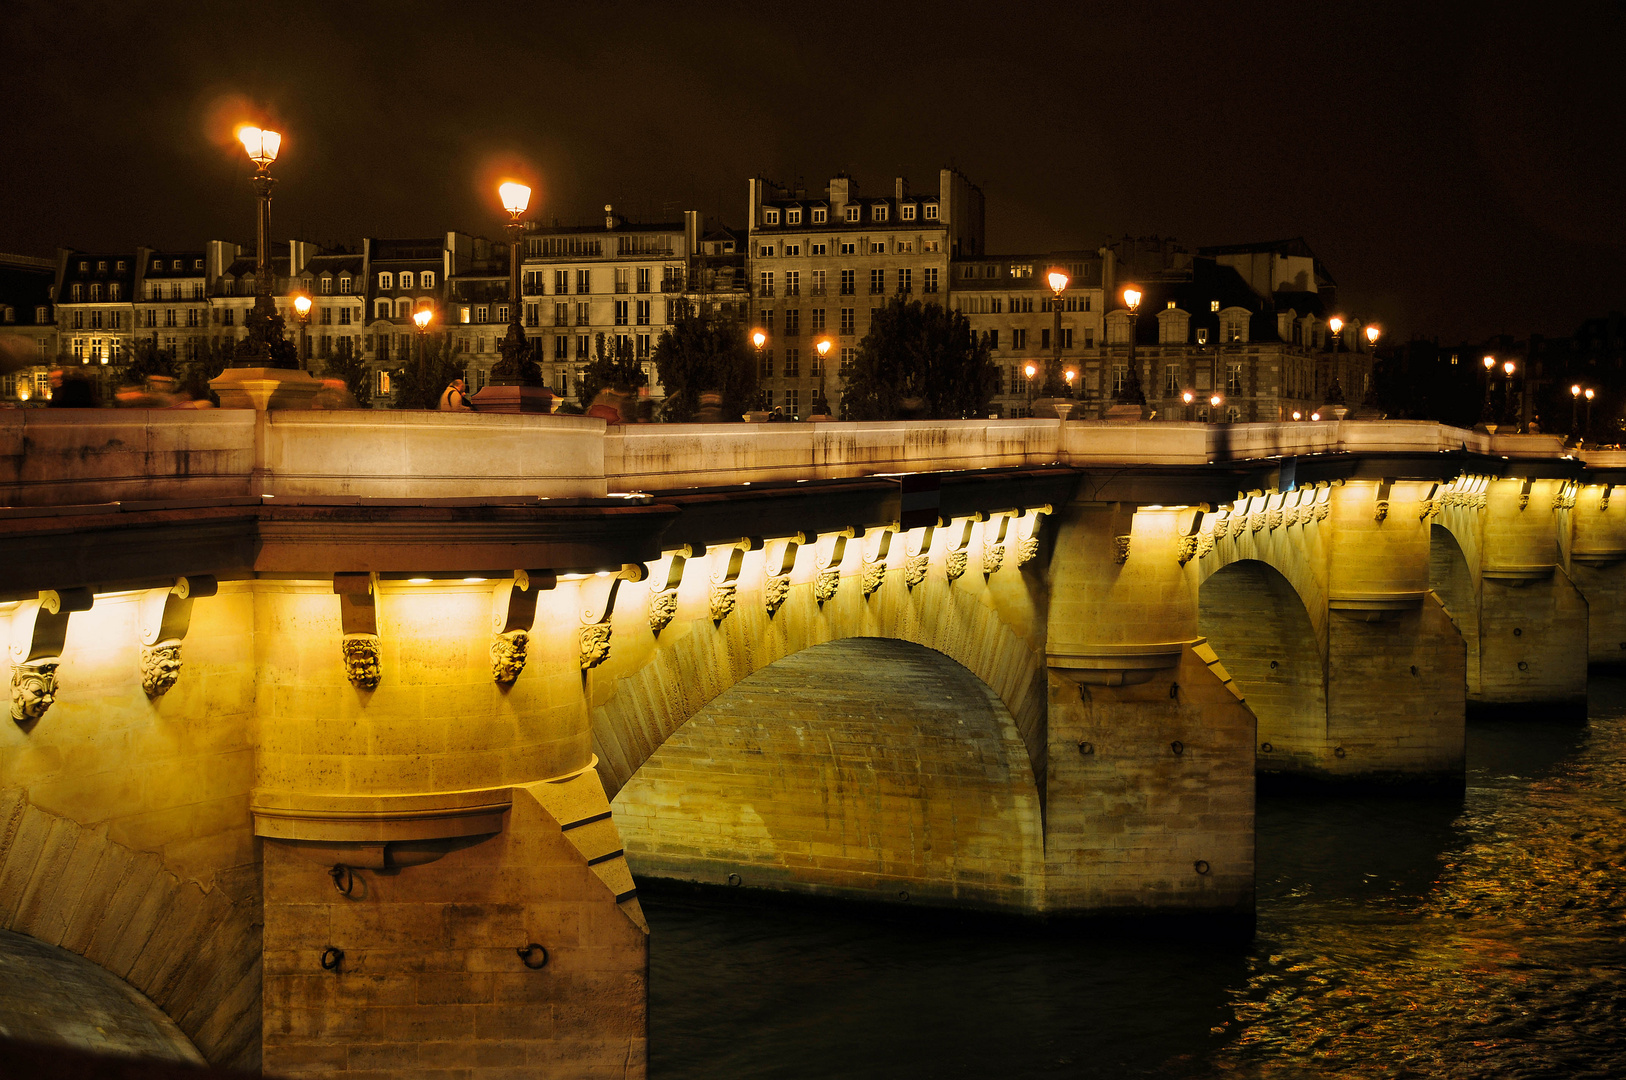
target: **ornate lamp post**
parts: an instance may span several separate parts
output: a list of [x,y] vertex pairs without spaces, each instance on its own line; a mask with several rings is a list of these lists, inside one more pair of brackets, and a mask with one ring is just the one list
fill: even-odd
[[254,307],[245,319],[246,337],[238,348],[236,366],[298,367],[298,359],[287,355],[288,350],[283,339],[283,321],[277,312],[273,296],[273,275],[270,248],[271,243],[270,214],[271,194],[276,182],[269,172],[269,167],[278,157],[282,136],[277,132],[245,124],[236,133],[256,168],[253,184],[257,200],[256,297]]
[[1135,405],[1144,407],[1145,399],[1140,380],[1136,355],[1136,324],[1142,292],[1133,286],[1128,286],[1122,291],[1122,296],[1129,313],[1129,341],[1128,364],[1125,380],[1121,388],[1116,390],[1114,400],[1121,405]]
[[1182,399],[1184,406],[1184,419],[1189,422],[1192,418],[1192,412],[1195,395],[1192,390],[1188,389],[1182,392]]
[[300,330],[298,346],[298,356],[301,370],[305,369],[309,354],[307,329],[312,302],[308,296],[298,295],[293,300],[293,305]]
[[1326,397],[1329,404],[1343,404],[1344,398],[1340,378],[1341,332],[1345,322],[1341,317],[1335,316],[1328,320],[1333,355],[1332,364],[1332,376]]
[[1516,363],[1511,359],[1502,364],[1505,376],[1504,383],[1504,407],[1503,411],[1504,423],[1512,424],[1512,405],[1513,399],[1512,394],[1513,376],[1516,370]]
[[1362,331],[1368,343],[1369,358],[1366,391],[1363,397],[1363,407],[1375,410],[1379,407],[1376,378],[1375,344],[1383,332],[1377,324],[1367,324]]
[[1579,402],[1582,388],[1579,384],[1571,385],[1570,391],[1572,395],[1572,418],[1570,435],[1573,440],[1578,437],[1579,409]]
[[1063,302],[1063,294],[1069,283],[1069,276],[1059,268],[1052,268],[1047,275],[1047,281],[1053,293],[1052,304],[1053,309],[1052,354],[1050,362],[1046,368],[1042,391],[1045,396],[1055,396],[1061,392],[1061,318]]
[[825,391],[828,384],[829,373],[827,367],[828,355],[832,347],[830,339],[822,338],[815,343],[815,349],[819,358],[819,400],[823,402],[826,409],[829,409],[828,396]]
[[1029,362],[1024,368],[1024,372],[1027,382],[1027,412],[1030,418],[1032,414],[1033,398],[1033,380],[1037,372],[1036,366]]
[[418,381],[421,388],[424,381],[426,356],[426,339],[429,325],[433,317],[433,312],[427,308],[423,308],[414,313],[413,320],[417,330],[417,353]]
[[1591,387],[1584,389],[1584,397],[1586,401],[1586,424],[1584,435],[1589,437],[1591,428],[1591,418],[1592,406],[1596,391]]
[[522,218],[529,204],[532,188],[519,182],[509,181],[498,185],[499,201],[509,216],[506,228],[510,241],[510,268],[508,296],[510,315],[505,335],[498,344],[499,360],[491,367],[488,382],[471,400],[479,411],[505,413],[544,413],[552,411],[552,396],[545,388],[541,368],[531,356],[531,349],[522,325],[520,283],[520,252],[525,230]]
[[1495,416],[1491,402],[1493,374],[1496,363],[1495,355],[1487,355],[1483,357],[1482,363],[1485,370],[1485,385],[1484,396],[1481,413],[1481,423],[1488,424],[1494,422]]

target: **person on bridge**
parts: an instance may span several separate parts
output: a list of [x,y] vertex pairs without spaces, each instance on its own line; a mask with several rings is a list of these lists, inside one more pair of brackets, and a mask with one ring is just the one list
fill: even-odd
[[457,378],[452,380],[441,396],[438,405],[438,411],[475,411],[466,396],[466,385],[464,379]]

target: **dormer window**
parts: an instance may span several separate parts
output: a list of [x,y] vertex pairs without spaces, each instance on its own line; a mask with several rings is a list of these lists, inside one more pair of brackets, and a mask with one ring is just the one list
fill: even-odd
[[780,218],[780,213],[778,209],[773,208],[769,208],[764,211],[764,221],[766,225],[775,226],[779,224]]
[[934,203],[926,203],[923,209],[923,217],[928,220],[935,220],[939,218],[938,204]]
[[106,260],[97,262],[97,272],[104,273],[108,270],[108,264]]
[[324,295],[331,295],[333,282],[331,276],[325,275],[320,280],[320,292]]
[[877,204],[872,207],[872,211],[873,221],[881,222],[888,220],[888,206],[885,204]]
[[79,270],[81,273],[88,272],[89,268],[89,264],[86,260],[79,263]]
[[916,206],[913,204],[906,204],[901,207],[900,211],[902,220],[911,221],[915,219],[916,215]]
[[379,289],[392,289],[394,276],[391,272],[379,272]]
[[424,271],[419,274],[421,288],[429,289],[434,287],[435,275],[433,271]]
[[802,211],[798,208],[794,208],[786,210],[786,223],[789,225],[799,225],[802,221]]
[[845,211],[845,220],[848,222],[856,222],[860,221],[861,213],[861,208],[857,206],[848,206]]
[[151,268],[153,272],[161,272],[163,268],[163,264],[162,260],[153,260]]
[[[180,271],[184,269],[184,264],[183,260],[177,259],[172,263],[174,271]],[[121,263],[120,269],[123,268]]]
[[821,207],[819,208],[813,208],[811,212],[811,221],[815,224],[822,224],[826,222],[827,210]]
[[109,285],[109,299],[116,301],[120,299],[121,295],[121,289],[119,283],[114,283]]
[[404,289],[409,289],[414,287],[414,273],[407,271],[399,272],[399,288]]
[[193,269],[201,271],[203,268],[203,259],[193,259]]
[[347,275],[339,278],[339,292],[343,295],[347,295],[351,293],[352,287],[352,279]]

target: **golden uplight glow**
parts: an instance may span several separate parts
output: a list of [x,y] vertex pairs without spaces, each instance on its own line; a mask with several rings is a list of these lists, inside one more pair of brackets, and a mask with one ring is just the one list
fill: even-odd
[[508,181],[499,185],[498,190],[503,207],[511,214],[517,216],[525,212],[528,206],[532,188],[524,184],[514,181]]
[[425,329],[431,321],[433,314],[430,309],[422,309],[413,314],[413,320],[420,330]]
[[1142,296],[1142,292],[1135,287],[1131,286],[1124,289],[1122,295],[1126,306],[1132,311],[1137,309]]
[[760,329],[754,331],[751,339],[754,345],[757,349],[761,349],[765,344],[768,336]]
[[1050,287],[1058,296],[1067,288],[1070,279],[1066,273],[1058,268],[1049,270],[1047,278]]
[[280,148],[281,135],[277,132],[263,129],[252,125],[245,124],[236,128],[236,134],[251,159],[262,168],[277,159]]

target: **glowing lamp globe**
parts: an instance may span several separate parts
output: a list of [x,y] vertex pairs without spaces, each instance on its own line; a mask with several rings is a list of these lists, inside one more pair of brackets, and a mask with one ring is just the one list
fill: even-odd
[[831,348],[831,342],[827,339],[822,339],[816,343],[815,347],[820,357],[826,356]]
[[1064,377],[1068,385],[1071,386],[1077,374],[1075,370],[1066,370]]
[[1584,396],[1589,402],[1595,398],[1595,390],[1591,388],[1587,388],[1584,392]]
[[431,321],[433,314],[431,310],[426,308],[418,311],[413,315],[413,320],[420,330],[425,329]]
[[1292,414],[1292,419],[1295,421],[1300,421],[1302,417],[1302,412],[1295,410]]
[[1320,416],[1319,412],[1312,412],[1309,418],[1313,421],[1319,421],[1321,417]]
[[307,316],[312,306],[312,302],[308,296],[301,295],[295,297],[293,301],[293,306],[297,314],[301,317]]
[[1126,305],[1131,311],[1136,310],[1140,302],[1142,295],[1141,291],[1133,287],[1128,287],[1123,290],[1123,298]]
[[523,214],[527,208],[531,192],[530,187],[520,183],[511,181],[500,184],[498,190],[502,204],[506,211],[515,216]]
[[1573,385],[1570,389],[1573,397],[1579,397],[1583,389],[1578,385]]
[[1328,321],[1328,325],[1331,331],[1335,335],[1341,333],[1344,323],[1342,319],[1338,317],[1333,317]]
[[237,134],[249,157],[259,166],[263,168],[276,160],[280,149],[281,134],[276,132],[249,125],[238,128]]
[[1210,399],[1210,405],[1213,407],[1217,407],[1222,403],[1223,399],[1220,394],[1214,394]]
[[1190,405],[1194,400],[1195,394],[1188,390],[1182,393],[1182,399],[1185,405]]
[[1025,366],[1024,370],[1026,377],[1030,379],[1034,377],[1037,369],[1032,363]]
[[762,330],[753,331],[752,338],[753,345],[758,349],[763,348],[767,339],[766,335]]
[[1488,371],[1494,367],[1496,362],[1494,356],[1488,355],[1483,358],[1483,365]]
[[1506,375],[1510,376],[1515,372],[1516,366],[1514,361],[1509,360],[1503,364],[1503,369]]
[[1381,329],[1375,325],[1368,325],[1365,329],[1365,334],[1370,345],[1374,345],[1381,334]]
[[1069,276],[1059,269],[1052,269],[1047,276],[1050,288],[1059,295],[1066,289],[1069,283]]

